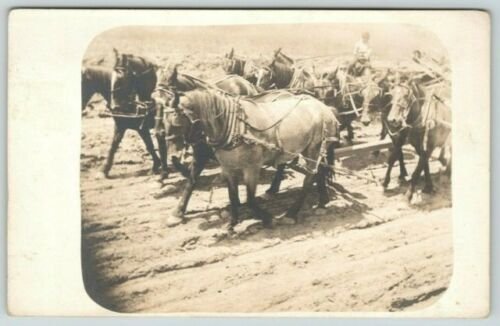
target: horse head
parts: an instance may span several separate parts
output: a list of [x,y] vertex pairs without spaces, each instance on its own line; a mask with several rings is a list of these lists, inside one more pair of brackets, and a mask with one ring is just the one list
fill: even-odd
[[283,65],[291,66],[294,64],[294,60],[288,56],[283,53],[281,48],[280,48],[274,52],[273,61],[275,61],[278,63],[285,64]]
[[129,70],[120,65],[121,66],[115,66],[111,74],[111,78],[110,101],[109,105],[112,110],[123,108],[127,108],[133,101],[136,95],[133,78],[131,76]]
[[387,121],[389,125],[395,128],[401,128],[407,125],[409,121],[410,112],[415,104],[417,104],[417,99],[415,95],[414,90],[412,86],[409,81],[403,81],[393,86],[390,91],[391,99],[390,105],[390,109],[387,116]]
[[181,136],[185,137],[190,132],[192,124],[189,116],[185,114],[180,105],[180,94],[169,90],[160,86],[155,89],[151,96],[155,109],[156,114],[155,117],[155,133],[161,137],[165,137],[172,139]]
[[[388,78],[390,71],[388,68],[382,75],[378,76],[373,76],[368,80],[366,85],[360,92],[363,99],[361,121],[367,127],[372,121],[370,113],[372,105],[375,104],[379,106],[378,109],[385,109],[386,104],[383,100],[387,95],[389,89]],[[377,103],[372,103],[375,101]]]
[[114,58],[115,58],[114,63],[114,69],[116,70],[120,69],[121,70],[129,70],[129,59],[131,55],[122,53],[120,52],[115,48],[113,48]]
[[157,72],[157,83],[169,89],[173,89],[177,88],[179,80],[178,79],[179,74],[178,72],[178,68],[179,64],[174,64],[176,65],[170,65],[169,67],[160,69]]
[[[115,73],[115,80],[120,84],[119,88],[135,94],[141,101],[146,101],[150,99],[150,95],[156,85],[157,80],[156,75],[156,70],[160,68],[155,64],[141,57],[130,54],[126,54],[120,53],[117,49],[113,49],[115,57],[115,63],[113,69]],[[111,87],[118,88],[113,82]],[[119,100],[116,97],[115,100]]]
[[329,73],[325,72],[322,75],[314,73],[313,75],[314,91],[315,95],[318,99],[322,100],[326,103],[329,99],[333,99],[335,91],[334,84],[330,78],[329,80]]
[[266,90],[272,87],[274,77],[273,74],[273,68],[274,60],[269,66],[265,66],[260,68],[257,72],[257,77],[256,86],[261,88],[265,90]]

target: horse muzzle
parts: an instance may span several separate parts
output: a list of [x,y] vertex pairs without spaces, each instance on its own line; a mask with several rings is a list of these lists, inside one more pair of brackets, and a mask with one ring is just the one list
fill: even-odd
[[361,121],[364,126],[366,126],[370,125],[371,121],[370,117],[363,115],[362,114]]
[[387,121],[390,127],[395,128],[400,128],[404,125],[404,121],[402,119],[390,118],[392,119],[388,119],[388,121]]

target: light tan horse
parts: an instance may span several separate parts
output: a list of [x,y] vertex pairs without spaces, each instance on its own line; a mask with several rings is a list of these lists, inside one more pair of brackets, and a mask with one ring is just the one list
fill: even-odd
[[238,223],[238,209],[239,203],[238,188],[239,176],[242,175],[247,189],[247,203],[255,216],[262,219],[264,226],[269,227],[272,223],[271,215],[260,207],[255,200],[255,192],[261,168],[265,165],[279,166],[301,156],[305,159],[306,163],[303,169],[310,172],[305,175],[302,191],[297,199],[286,213],[286,217],[296,220],[298,212],[302,206],[307,195],[311,190],[315,177],[320,195],[319,206],[325,205],[329,200],[325,182],[325,178],[329,168],[324,165],[329,154],[333,158],[333,142],[338,141],[338,122],[330,109],[317,99],[307,95],[292,96],[270,102],[261,103],[245,99],[239,99],[211,90],[193,90],[180,95],[177,93],[172,105],[180,113],[188,117],[192,121],[200,121],[208,142],[214,149],[215,155],[221,166],[223,175],[227,181],[231,208],[231,228]]

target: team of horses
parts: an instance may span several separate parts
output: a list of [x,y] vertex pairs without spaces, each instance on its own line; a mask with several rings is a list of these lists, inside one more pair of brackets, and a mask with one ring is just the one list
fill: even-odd
[[[347,129],[346,142],[350,143],[354,138],[351,122],[359,118],[364,125],[370,124],[373,112],[380,112],[382,122],[381,139],[389,135],[393,143],[383,184],[387,189],[393,164],[399,159],[400,179],[407,177],[402,147],[409,142],[420,157],[411,179],[407,197],[411,200],[423,171],[425,178],[424,192],[433,192],[433,187],[429,169],[429,158],[435,148],[441,148],[440,160],[450,173],[451,165],[451,110],[436,88],[423,87],[422,77],[395,74],[389,71],[375,74],[369,69],[360,69],[354,77],[346,65],[340,65],[331,71],[320,74],[303,68],[279,49],[275,51],[269,64],[261,66],[237,56],[233,49],[224,56],[222,66],[227,75],[218,81],[210,83],[180,71],[176,65],[161,67],[142,57],[114,50],[114,67],[108,69],[97,65],[82,68],[82,111],[93,94],[100,93],[107,103],[107,108],[115,123],[113,140],[100,176],[108,177],[117,150],[126,130],[131,129],[138,132],[153,160],[152,172],[160,174],[162,180],[168,178],[171,168],[167,159],[168,146],[191,147],[193,156],[188,166],[173,155],[170,164],[187,179],[180,202],[167,219],[169,227],[183,222],[188,203],[200,175],[209,160],[213,159],[221,166],[221,175],[226,179],[231,207],[230,229],[239,222],[239,206],[238,185],[241,180],[246,186],[247,204],[254,216],[261,219],[265,227],[272,226],[272,215],[258,204],[255,193],[261,167],[274,165],[276,172],[267,193],[271,195],[278,192],[285,168],[289,166],[305,173],[303,187],[294,203],[282,218],[297,221],[299,211],[315,183],[320,197],[318,207],[323,207],[330,201],[327,187],[333,172],[335,149],[341,145],[340,132]],[[155,152],[150,129],[155,131],[159,155]]]

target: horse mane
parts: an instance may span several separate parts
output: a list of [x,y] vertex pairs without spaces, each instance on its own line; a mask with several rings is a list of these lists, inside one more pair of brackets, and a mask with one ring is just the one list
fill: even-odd
[[[286,60],[291,65],[295,64],[294,63],[294,60],[282,52],[280,48],[276,53],[275,56],[275,60],[282,61],[284,60],[279,60],[281,56],[281,58]],[[286,62],[281,62],[284,63]]]
[[82,69],[82,76],[91,79],[95,78],[101,81],[111,81],[112,70],[108,68],[100,66],[87,66]]
[[127,59],[128,62],[131,62],[137,65],[147,66],[145,67],[150,68],[157,66],[152,62],[154,61],[144,58],[144,57],[132,54],[123,54]]
[[[237,128],[237,114],[239,105],[235,98],[225,93],[219,92],[213,89],[196,89],[183,94],[189,100],[185,107],[187,109],[198,113],[201,120],[207,129],[204,133],[207,135],[209,144],[215,147],[224,147],[231,143],[234,132],[233,128]],[[210,136],[214,137],[218,135],[219,137],[210,139]]]
[[294,75],[295,69],[283,63],[279,62],[273,61],[269,68],[273,71],[275,78],[275,83],[278,87],[282,88],[288,86],[292,80]]

